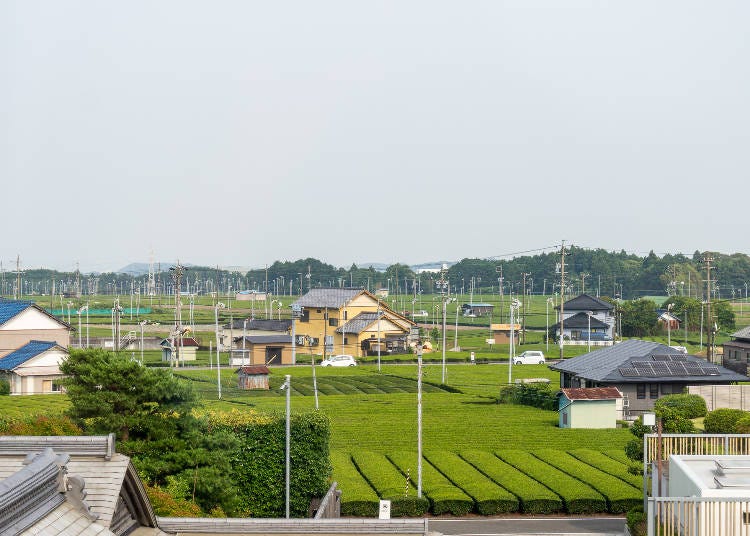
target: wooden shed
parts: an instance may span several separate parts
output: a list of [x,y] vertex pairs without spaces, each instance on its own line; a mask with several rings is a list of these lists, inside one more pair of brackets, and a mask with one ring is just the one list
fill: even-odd
[[597,388],[563,388],[558,395],[559,405],[559,428],[615,428],[619,409],[621,414],[623,395],[616,387],[599,387]]
[[277,335],[261,335],[240,337],[235,343],[240,347],[231,351],[230,362],[230,366],[255,365],[265,365],[294,364],[292,360],[292,336],[284,334]]
[[269,377],[270,371],[266,365],[250,365],[241,367],[236,372],[238,375],[238,386],[240,389],[247,390],[262,389],[269,390]]
[[[494,340],[494,344],[509,344],[511,339],[511,324],[491,324],[491,329]],[[519,340],[519,336],[521,328],[521,324],[516,324],[513,326],[515,343],[517,344]]]

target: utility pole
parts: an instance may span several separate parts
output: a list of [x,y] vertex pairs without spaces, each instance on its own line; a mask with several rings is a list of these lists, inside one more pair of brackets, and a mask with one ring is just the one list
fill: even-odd
[[523,284],[523,290],[522,303],[526,302],[526,306],[523,308],[522,315],[521,338],[521,345],[525,344],[525,326],[526,310],[528,307],[528,300],[526,290],[526,278],[532,274],[530,273],[522,272],[523,281],[522,286]]
[[182,344],[182,336],[183,334],[181,318],[181,282],[186,268],[181,265],[178,258],[176,266],[169,268],[173,275],[175,298],[175,331],[178,339],[172,343],[175,348],[175,355],[176,361],[175,366],[179,366],[180,360],[180,351]]
[[448,297],[446,293],[448,286],[448,282],[445,278],[445,273],[447,268],[447,264],[443,264],[441,269],[439,282],[442,305],[442,340],[441,344],[442,358],[442,366],[441,383],[446,384],[446,347],[445,349],[446,341],[446,308]]
[[560,272],[561,276],[560,295],[561,299],[560,306],[559,337],[560,337],[559,344],[559,356],[561,360],[564,358],[564,317],[565,273],[565,242],[563,239],[561,246],[561,255]]
[[502,265],[496,267],[496,273],[499,273],[498,281],[499,285],[500,309],[500,315],[499,319],[502,324],[502,316],[504,312],[504,284],[503,269]]
[[581,294],[585,293],[585,281],[587,277],[590,277],[590,274],[586,272],[582,272],[580,275],[581,281]]
[[21,283],[21,278],[20,259],[20,255],[17,255],[16,270],[16,288],[14,294],[14,299],[21,299],[22,294]]
[[712,287],[711,274],[711,263],[715,260],[708,252],[704,254],[703,261],[706,267],[706,319],[707,317],[706,323],[708,330],[707,362],[713,362],[713,355],[714,333],[711,312],[711,291]]

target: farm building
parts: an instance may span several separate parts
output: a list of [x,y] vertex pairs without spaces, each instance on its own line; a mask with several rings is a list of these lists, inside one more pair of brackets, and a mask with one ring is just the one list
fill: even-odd
[[[563,303],[562,334],[565,338],[567,344],[588,344],[590,339],[594,345],[611,345],[614,335],[615,318],[613,305],[605,301],[587,294],[582,294]],[[556,338],[560,337],[560,327],[559,314],[560,306],[556,306],[558,313],[558,322],[550,327]]]
[[179,357],[180,361],[195,361],[199,344],[195,338],[191,337],[184,337],[180,338],[168,338],[163,340],[160,345],[162,349],[162,361],[170,361],[177,358],[177,347],[179,347]]
[[42,341],[53,341],[63,348],[70,346],[70,336],[71,326],[50,314],[42,308],[31,302],[4,299],[0,297],[0,357],[20,348],[33,340]]
[[563,388],[558,395],[559,428],[615,428],[617,419],[622,413],[622,394],[616,387],[603,387],[599,388]]
[[494,304],[484,303],[465,303],[460,306],[463,316],[475,316],[473,317],[491,316],[493,312],[494,308]]
[[265,301],[267,298],[267,293],[259,291],[251,290],[246,290],[235,293],[235,301]]
[[53,341],[31,341],[18,349],[0,358],[0,375],[5,375],[10,383],[10,395],[46,394],[63,392],[60,382],[63,376],[58,366],[68,357],[68,351]]
[[723,350],[722,365],[741,374],[747,374],[748,364],[750,364],[750,326],[738,330],[732,334],[732,340],[728,341],[723,344]]
[[292,336],[284,334],[277,334],[275,335],[251,335],[237,338],[235,344],[239,347],[232,350],[230,357],[230,366],[257,365],[266,365],[293,364],[292,351]]
[[248,390],[260,389],[269,390],[269,377],[270,371],[266,365],[250,365],[241,367],[236,372],[238,375],[238,385],[239,389]]
[[[493,336],[494,344],[509,344],[511,340],[511,324],[491,324],[491,329]],[[521,324],[513,324],[513,330],[515,343],[517,344],[519,340],[519,335],[521,328]]]
[[669,327],[670,330],[679,330],[681,322],[679,318],[672,314],[670,311],[666,310],[657,309],[657,323],[660,328],[665,330]]
[[550,369],[560,372],[560,388],[615,387],[623,394],[623,419],[635,418],[644,412],[652,410],[655,401],[665,395],[683,393],[688,385],[723,385],[750,380],[746,376],[712,364],[698,357],[677,352],[674,348],[655,342],[632,339],[550,365]]

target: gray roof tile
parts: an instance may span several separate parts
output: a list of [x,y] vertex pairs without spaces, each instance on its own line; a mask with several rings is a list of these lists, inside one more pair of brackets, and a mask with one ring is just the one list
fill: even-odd
[[294,303],[303,307],[324,308],[333,308],[337,309],[343,307],[355,297],[364,292],[361,288],[351,289],[353,288],[321,288],[317,289],[312,289]]

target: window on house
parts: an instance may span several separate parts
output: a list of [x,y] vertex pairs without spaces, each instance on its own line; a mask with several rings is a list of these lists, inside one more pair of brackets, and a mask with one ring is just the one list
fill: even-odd
[[336,318],[329,318],[329,322],[328,320],[329,326],[334,326],[332,327],[338,326],[338,319]]
[[300,322],[309,322],[310,318],[309,315],[309,310],[304,310],[302,313],[301,317],[299,319]]
[[347,337],[343,337],[343,344],[346,345],[348,344],[348,339]]
[[649,395],[651,399],[657,399],[659,396],[659,384],[654,383],[649,385],[650,389],[650,393]]
[[51,388],[52,392],[60,392],[62,391],[62,387],[61,384],[53,380]]
[[568,423],[568,416],[567,412],[564,411],[562,414],[562,421],[564,425],[567,425]]
[[348,318],[348,313],[345,309],[343,312],[343,320],[347,320]]
[[645,399],[646,397],[646,385],[644,384],[637,384],[637,399]]

